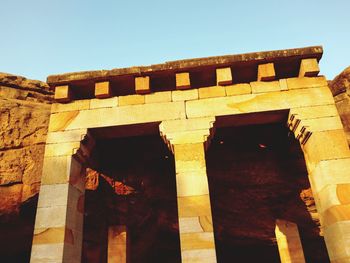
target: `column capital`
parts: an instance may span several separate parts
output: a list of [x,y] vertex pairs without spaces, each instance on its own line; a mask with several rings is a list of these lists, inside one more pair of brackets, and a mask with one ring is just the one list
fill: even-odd
[[176,120],[170,120],[161,122],[159,126],[160,134],[164,141],[168,146],[171,151],[174,152],[174,145],[183,144],[203,143],[206,149],[208,148],[210,141],[214,134],[215,127],[214,126],[215,121],[215,117],[208,117],[204,118],[199,118]]

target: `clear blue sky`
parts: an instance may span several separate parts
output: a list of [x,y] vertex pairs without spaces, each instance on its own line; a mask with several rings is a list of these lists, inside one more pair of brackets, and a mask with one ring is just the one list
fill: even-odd
[[48,75],[76,71],[104,69],[152,64],[179,59],[211,56],[300,47],[315,45],[324,45],[324,54],[321,64],[321,72],[331,79],[350,64],[350,0],[296,0],[292,1],[276,0],[245,0],[177,1],[97,0],[1,0],[0,33],[0,72],[5,72],[22,75],[29,78],[45,80]]

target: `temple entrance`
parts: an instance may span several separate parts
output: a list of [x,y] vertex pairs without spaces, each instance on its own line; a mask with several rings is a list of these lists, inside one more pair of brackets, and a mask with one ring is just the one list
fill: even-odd
[[[218,128],[206,155],[216,246],[216,250],[218,262],[280,262],[275,232],[276,219],[283,219],[294,223],[298,226],[306,262],[329,262],[323,239],[319,234],[319,225],[318,216],[309,183],[303,155],[298,142],[291,136],[287,136],[290,132],[286,126],[285,113],[281,112],[264,115],[256,114],[244,119],[225,119],[217,121]],[[255,125],[263,120],[271,123]],[[236,125],[236,127],[227,127],[227,125]]]
[[[94,169],[100,174],[98,185],[95,190],[87,190],[85,208],[83,250],[83,262],[89,263],[98,262],[114,262],[112,258],[118,258],[116,262],[181,262],[176,196],[174,157],[160,137],[157,124],[146,126],[131,126],[92,131],[97,138],[94,156],[96,163]],[[120,232],[124,232],[124,240],[114,240]],[[113,229],[118,232],[113,234]],[[120,261],[125,257],[126,261]],[[123,133],[124,129],[128,133]],[[124,247],[120,245],[124,242]]]

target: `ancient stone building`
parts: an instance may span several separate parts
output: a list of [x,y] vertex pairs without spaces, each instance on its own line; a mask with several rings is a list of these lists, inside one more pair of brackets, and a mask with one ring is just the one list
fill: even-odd
[[[98,71],[83,72],[49,76],[42,96],[46,106],[50,103],[50,92],[54,92],[54,102],[51,107],[47,135],[38,147],[45,147],[44,152],[37,162],[42,176],[29,183],[19,180],[18,186],[25,197],[12,199],[12,207],[19,207],[21,201],[33,199],[31,209],[37,216],[31,217],[33,230],[31,248],[22,259],[34,262],[284,262],[350,262],[349,240],[350,164],[349,136],[342,126],[349,123],[348,105],[349,99],[341,78],[335,79],[331,89],[325,77],[319,75],[318,63],[322,56],[322,46],[296,49],[175,61],[157,65]],[[37,205],[35,197],[40,180],[40,190]],[[341,102],[343,110],[338,113],[336,102]],[[20,97],[13,95],[13,100],[18,101]]]

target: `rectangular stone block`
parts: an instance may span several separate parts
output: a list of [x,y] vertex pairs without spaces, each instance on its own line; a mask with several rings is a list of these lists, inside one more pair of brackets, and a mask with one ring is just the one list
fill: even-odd
[[197,118],[189,119],[173,120],[163,121],[160,125],[160,130],[165,132],[168,133],[175,133],[181,131],[192,131],[199,130],[208,129],[208,130],[213,127],[213,123],[215,122],[215,118],[213,117],[207,117],[203,118]]
[[209,98],[220,97],[225,97],[226,95],[225,87],[219,86],[213,86],[215,87],[210,87],[200,88],[198,89],[199,95],[199,99]]
[[172,102],[171,91],[164,91],[162,92],[157,92],[150,94],[145,95],[145,103],[155,103],[168,102]]
[[308,59],[302,59],[301,62],[300,66],[299,77],[314,77],[318,75],[320,71],[317,59],[315,58],[312,58]]
[[189,90],[180,90],[172,91],[172,101],[181,101],[196,100],[199,98],[198,91],[198,89],[191,89]]
[[339,116],[338,113],[336,106],[333,104],[328,105],[314,106],[304,107],[294,108],[290,110],[289,119],[292,113],[293,114],[297,116],[295,117],[302,120],[307,119],[312,119],[317,118],[330,117]]
[[318,163],[323,160],[341,159],[350,157],[350,152],[345,133],[342,128],[338,130],[331,130],[325,131],[313,132],[311,136],[307,142],[303,147],[304,154],[306,155],[308,170],[312,171],[315,166]]
[[313,106],[332,104],[334,103],[333,96],[332,96],[328,87],[323,87],[319,88],[294,90],[290,90],[282,92],[273,92],[225,97],[203,99],[195,101],[186,101],[186,112],[187,118],[205,117],[212,116],[223,116],[227,115],[276,110],[289,109],[298,107]]
[[170,133],[166,133],[165,136],[162,134],[168,141],[171,141],[172,145],[185,144],[190,144],[203,143],[207,142],[209,137],[211,136],[210,131],[209,129],[203,129],[201,130],[187,131]]
[[326,209],[323,213],[323,221],[322,219],[323,226],[329,226],[335,223],[345,221],[350,221],[350,205],[336,205]]
[[312,177],[313,185],[313,191],[320,193],[326,186],[330,185],[349,184],[350,182],[350,169],[349,171],[350,163],[350,158],[343,158],[339,159],[327,160],[320,161],[310,175]]
[[68,111],[72,111],[89,109],[90,105],[90,101],[88,100],[76,100],[69,103],[62,104],[60,103],[53,103],[51,107],[51,113],[63,112]]
[[63,251],[64,243],[56,243],[54,244],[33,244],[31,252],[31,261],[29,262],[42,263],[47,263],[62,262],[63,258]]
[[58,102],[69,102],[72,98],[72,92],[71,88],[67,85],[62,85],[64,86],[56,86],[55,88],[55,92],[54,99]]
[[118,102],[118,97],[111,97],[113,98],[97,99],[91,99],[90,102],[90,109],[103,108],[117,107],[119,105]]
[[69,130],[114,126],[120,125],[144,123],[155,122],[159,122],[165,120],[180,119],[185,118],[185,107],[184,102],[169,102],[167,103],[159,103],[147,104],[133,105],[111,108],[105,108],[81,111],[76,114],[78,115],[61,116],[62,113],[55,114],[54,118],[55,126],[51,127],[50,131]]
[[63,143],[47,144],[45,146],[45,155],[46,157],[61,156],[70,156],[74,154],[74,149],[78,149],[80,146],[80,142],[69,142],[65,143],[61,142]]
[[193,233],[204,232],[199,220],[199,217],[185,217],[183,218],[179,218],[179,231],[181,234],[188,233]]
[[328,83],[325,77],[321,76],[319,77],[304,77],[292,78],[288,78],[287,81],[288,89],[301,89],[308,88],[319,87],[328,86]]
[[326,131],[339,129],[343,129],[342,123],[339,116],[335,116],[337,117],[326,117],[309,119],[305,119],[300,122],[300,123],[297,127],[294,133],[295,135],[296,136],[301,133],[301,129],[305,126],[308,131],[315,132]]
[[270,81],[275,79],[275,74],[274,63],[265,63],[267,64],[262,64],[258,65],[258,73],[257,80],[260,81]]
[[232,83],[232,77],[231,68],[229,67],[225,68],[220,68],[216,69],[216,73],[217,85],[220,86],[231,85]]
[[71,156],[62,156],[58,157],[45,157],[44,159],[42,175],[41,183],[42,185],[49,184],[63,184],[67,183],[69,179],[70,173]]
[[146,94],[151,92],[150,87],[150,77],[148,76],[144,76],[146,77],[136,77],[135,80],[135,92],[138,94]]
[[176,172],[179,173],[183,172],[196,171],[205,171],[206,167],[205,158],[204,148],[203,143],[198,143],[194,144],[188,143],[190,144],[184,144],[174,145],[174,152]]
[[[317,208],[317,212],[321,214],[322,215],[324,211],[328,209],[333,206],[339,205],[341,204],[338,198],[337,193],[337,185],[328,184],[324,187],[323,187],[321,191],[316,193],[317,199],[317,201],[315,197],[315,199],[318,204]],[[318,179],[319,178],[313,177],[312,176],[312,180],[317,181]]]
[[281,79],[279,80],[280,90],[282,91],[286,91],[288,90],[288,86],[287,81],[286,79]]
[[262,93],[267,92],[280,91],[281,89],[279,83],[279,81],[274,81],[268,82],[258,81],[256,82],[251,82],[250,84],[252,91],[252,93]]
[[181,254],[182,262],[201,263],[213,263],[217,262],[216,259],[216,253],[215,249],[191,249],[193,250],[189,250],[181,251]]
[[63,112],[52,114],[50,116],[49,126],[48,131],[50,132],[54,132],[62,130],[64,130],[69,123],[79,114],[79,111],[77,110],[75,111]]
[[178,214],[179,218],[187,217],[206,216],[211,216],[211,210],[210,199],[209,194],[205,194],[207,195],[195,196],[177,197],[178,205]]
[[65,183],[67,184],[59,184],[45,185],[41,185],[40,190],[38,202],[38,207],[51,207],[53,204],[57,206],[62,206],[67,205],[68,201],[68,196],[69,184]]
[[213,232],[203,232],[199,233],[181,233],[180,235],[181,251],[185,250],[202,249],[206,249],[215,248],[215,244]]
[[101,99],[111,97],[112,95],[109,81],[105,81],[103,82],[99,82],[95,83],[95,97]]
[[140,104],[144,104],[145,102],[145,96],[143,95],[136,94],[134,95],[120,96],[119,99],[119,106],[134,105]]
[[65,239],[66,227],[52,227],[54,228],[50,228],[36,229],[33,238],[33,243],[34,245],[41,244],[54,244],[63,243]]
[[48,144],[55,143],[77,142],[79,142],[83,139],[83,135],[87,133],[87,129],[80,129],[76,130],[65,131],[53,132],[49,132],[47,135],[46,143]]
[[203,195],[209,194],[208,182],[206,174],[206,173],[205,169],[204,171],[194,171],[184,172],[176,174],[177,196],[180,197],[192,196]]
[[252,90],[250,84],[247,84],[244,83],[240,84],[230,85],[225,87],[226,93],[227,96],[231,96],[247,94],[251,94],[252,92]]
[[65,227],[66,225],[67,206],[63,205],[62,206],[52,205],[53,206],[45,207],[38,207],[37,210],[36,214],[35,227],[36,229],[41,228],[61,227]]
[[126,226],[110,226],[108,229],[108,263],[125,263],[129,262],[127,253],[128,249],[128,235]]
[[324,227],[324,236],[327,248],[328,253],[331,261],[334,262],[349,262],[350,256],[350,221],[342,221],[334,224],[330,226]]
[[176,89],[190,89],[191,87],[190,78],[190,74],[187,72],[183,72],[185,73],[177,73],[176,76]]

